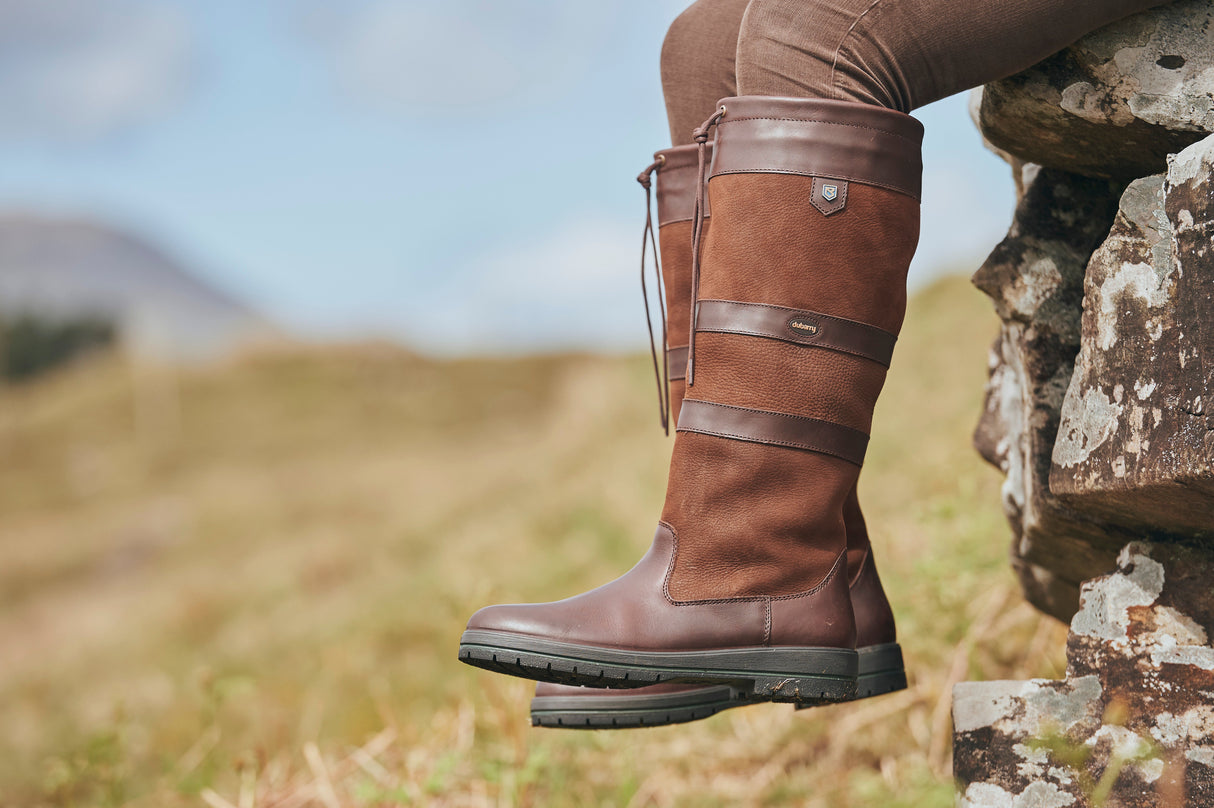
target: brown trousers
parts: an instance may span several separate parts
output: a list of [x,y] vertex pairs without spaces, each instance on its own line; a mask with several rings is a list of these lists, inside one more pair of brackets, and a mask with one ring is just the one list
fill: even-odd
[[1088,32],[1123,17],[1162,4],[1161,0],[697,0],[672,23],[662,48],[661,73],[673,144],[691,143],[691,131],[709,116],[719,98],[740,95],[788,96],[848,100],[879,105],[906,113],[933,101],[1019,71],[1070,44]]

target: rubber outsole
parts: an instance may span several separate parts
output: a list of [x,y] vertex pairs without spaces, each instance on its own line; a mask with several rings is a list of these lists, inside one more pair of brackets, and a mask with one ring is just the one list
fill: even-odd
[[663,726],[700,720],[732,707],[743,706],[753,701],[746,692],[727,686],[710,686],[683,693],[648,695],[634,694],[533,697],[531,708],[532,726],[573,729],[619,729]]
[[[908,685],[902,652],[898,642],[865,647],[858,649],[859,660],[857,692],[853,700],[872,697],[906,689]],[[815,705],[798,705],[796,709],[804,709]]]
[[[728,687],[705,687],[681,693],[644,695],[640,694],[617,694],[534,697],[531,704],[532,726],[572,729],[618,729],[662,726],[704,719],[724,710],[762,701],[746,691]],[[858,685],[853,701],[906,689],[907,681],[901,649],[897,642],[858,649]],[[797,704],[796,709],[808,709],[816,704]]]
[[856,694],[859,657],[855,650],[832,648],[761,647],[685,652],[644,652],[586,646],[500,632],[469,630],[462,635],[458,657],[465,663],[496,672],[549,682],[616,688],[634,688],[664,682],[728,684],[752,694],[752,699],[803,704],[814,704],[850,700]]

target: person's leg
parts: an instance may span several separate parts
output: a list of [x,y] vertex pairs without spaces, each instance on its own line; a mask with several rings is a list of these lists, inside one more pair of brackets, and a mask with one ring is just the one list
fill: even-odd
[[679,15],[669,28],[661,50],[661,77],[672,141],[674,146],[690,144],[693,130],[711,113],[718,99],[737,94],[735,63],[739,30],[749,0],[698,0]]
[[1019,71],[1074,42],[1088,32],[1123,17],[1162,4],[1160,0],[1001,0],[997,2],[959,3],[954,0],[751,0],[743,18],[736,59],[738,94],[834,99],[874,104],[907,113],[928,103]]

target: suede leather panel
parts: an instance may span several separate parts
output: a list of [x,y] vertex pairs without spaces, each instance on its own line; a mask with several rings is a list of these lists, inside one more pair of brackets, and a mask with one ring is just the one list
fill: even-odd
[[[840,459],[808,451],[680,431],[676,438],[663,516],[682,536],[669,584],[672,597],[686,599],[797,595],[821,583],[848,546],[843,505],[853,494],[859,468]],[[715,176],[708,187],[714,204],[713,227],[703,243],[700,298],[776,305],[809,310],[873,325],[897,335],[905,312],[905,277],[918,237],[918,202],[899,192],[856,183],[850,187],[847,208],[826,218],[813,207],[811,177],[774,174],[741,174]],[[867,432],[886,369],[863,358],[760,338],[731,334],[696,334],[696,381],[687,394],[706,401],[818,418]],[[788,630],[795,634],[803,624],[798,618]]]
[[714,210],[713,229],[704,236],[700,298],[771,304],[815,311],[867,323],[897,335],[903,321],[906,302],[905,277],[918,240],[919,204],[901,193],[856,183],[850,187],[847,209],[829,217],[822,216],[811,203],[812,178],[792,175],[742,174],[713,177],[708,187]]
[[672,599],[683,600],[789,595],[808,591],[820,584],[847,546],[841,507],[860,470],[853,464],[833,457],[802,450],[757,444],[680,431],[676,436],[663,518],[680,533],[679,549],[668,585]]
[[682,221],[662,226],[659,231],[659,244],[665,289],[667,314],[667,348],[687,345],[690,337],[690,326],[692,221]]
[[687,396],[721,404],[768,410],[825,420],[868,433],[871,426],[872,407],[883,385],[886,373],[883,367],[867,359],[833,351],[744,335],[699,333],[696,338],[696,381]]

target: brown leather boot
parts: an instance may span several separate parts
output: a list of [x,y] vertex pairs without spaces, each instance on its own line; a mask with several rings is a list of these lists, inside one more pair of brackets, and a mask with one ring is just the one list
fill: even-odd
[[715,224],[704,245],[702,278],[692,271],[699,301],[689,339],[688,396],[680,416],[663,519],[648,555],[628,574],[590,593],[552,604],[489,607],[474,615],[462,639],[460,657],[471,664],[544,680],[629,688],[663,680],[748,685],[757,697],[798,702],[839,700],[855,695],[856,627],[848,589],[844,508],[855,487],[871,417],[905,307],[905,273],[917,239],[920,124],[902,113],[849,102],[748,97],[726,100],[698,137],[706,142],[708,125],[720,122],[710,186]]
[[[758,702],[749,692],[736,688],[690,684],[663,684],[623,690],[539,682],[530,706],[532,725],[559,728],[595,729],[658,726],[703,719],[726,709]],[[657,151],[654,162],[638,179],[648,189],[650,176],[656,173],[658,233],[667,315],[668,396],[671,419],[676,422],[685,390],[687,339],[690,324],[692,267],[691,252],[698,150],[695,144]],[[894,618],[871,557],[871,545],[854,488],[843,507],[848,551],[848,576],[857,626],[858,677],[857,698],[881,695],[907,687],[901,651],[896,641]],[[703,225],[706,233],[711,224],[707,208]],[[711,159],[712,144],[708,144],[706,158]]]

